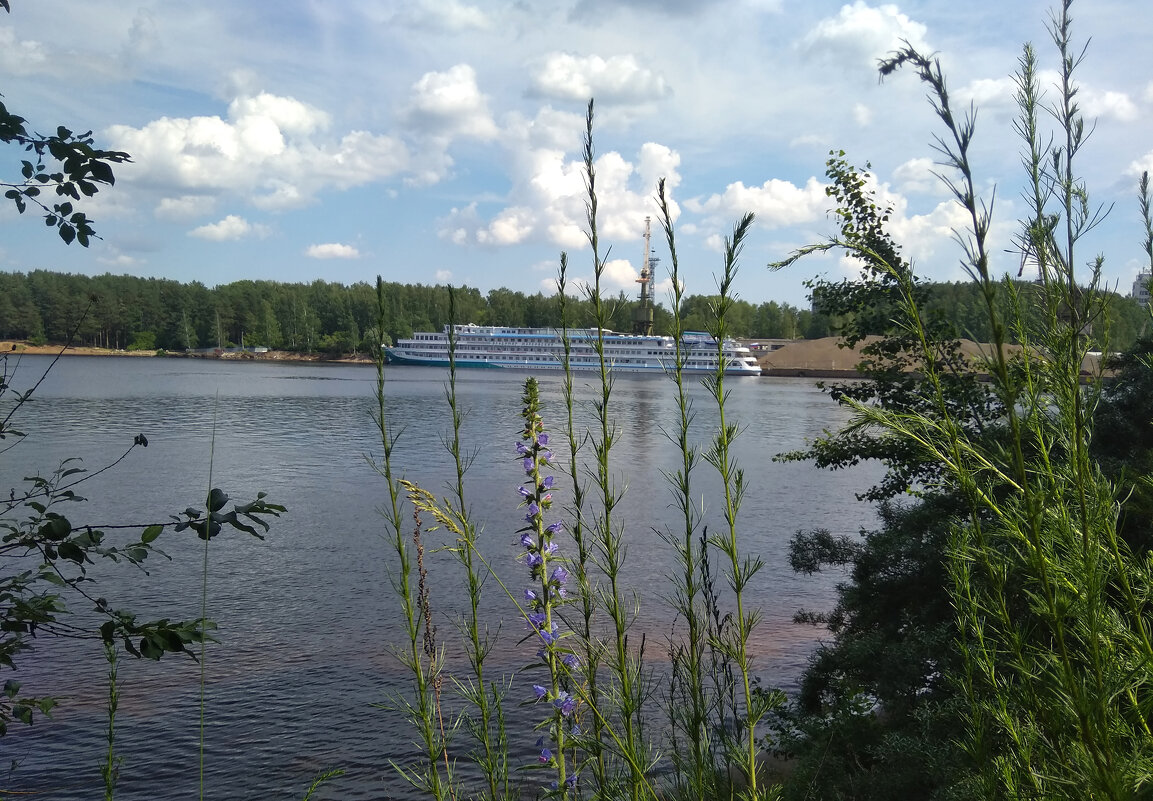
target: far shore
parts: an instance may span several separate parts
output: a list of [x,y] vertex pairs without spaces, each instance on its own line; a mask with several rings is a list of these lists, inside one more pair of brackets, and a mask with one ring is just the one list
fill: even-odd
[[[831,378],[848,378],[860,376],[855,366],[860,361],[855,350],[845,347],[841,338],[830,337],[816,340],[794,340],[768,351],[754,352],[765,376],[772,377]],[[373,361],[368,354],[337,355],[301,353],[271,350],[266,352],[197,352],[193,353],[169,352],[160,354],[170,358],[201,358],[234,361],[282,361],[371,365]],[[63,351],[64,356],[157,357],[157,351],[132,351],[81,346],[35,345],[20,341],[0,340],[0,354],[58,355]],[[962,352],[972,361],[977,364],[987,347],[963,339]],[[1098,369],[1097,358],[1089,357],[1083,370],[1084,375],[1093,374]]]
[[204,353],[162,352],[151,350],[132,350],[103,348],[84,346],[36,345],[23,341],[0,340],[0,356],[11,354],[18,355],[41,355],[88,356],[137,358],[141,357],[196,358],[222,359],[232,361],[276,361],[329,362],[353,364],[372,364],[372,358],[366,354],[357,354],[336,356],[325,354],[305,354],[296,352],[271,350],[263,353],[241,352]]

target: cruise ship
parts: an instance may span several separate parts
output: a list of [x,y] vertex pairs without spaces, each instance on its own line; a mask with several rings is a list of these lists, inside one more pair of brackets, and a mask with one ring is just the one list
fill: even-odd
[[[564,351],[561,331],[551,328],[510,327],[460,324],[446,327],[439,333],[419,333],[385,348],[389,363],[403,365],[448,366],[450,335],[455,337],[455,363],[459,367],[514,368],[536,370],[562,370]],[[604,355],[610,370],[622,372],[661,373],[675,369],[677,341],[671,336],[627,334],[604,330]],[[725,375],[760,376],[761,369],[749,349],[729,339],[719,349],[715,337],[701,332],[685,332],[681,339],[685,373],[717,373],[718,357],[723,360]],[[600,361],[595,348],[598,331],[594,329],[568,329],[570,345],[569,365],[573,371],[599,370]]]

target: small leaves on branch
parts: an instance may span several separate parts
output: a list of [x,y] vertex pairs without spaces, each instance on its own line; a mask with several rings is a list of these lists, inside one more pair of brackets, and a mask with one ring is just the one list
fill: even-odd
[[[78,134],[63,126],[58,126],[54,135],[47,136],[27,130],[24,118],[12,113],[0,101],[0,142],[20,146],[32,157],[21,161],[20,180],[0,182],[0,188],[5,188],[4,197],[12,202],[18,213],[23,214],[31,204],[42,211],[46,226],[55,228],[66,245],[75,241],[86,248],[96,235],[89,218],[81,211],[75,209],[73,202],[94,196],[102,185],[111,186],[116,182],[112,165],[131,161],[129,154],[121,151],[95,149],[91,130]],[[42,199],[42,193],[52,191],[61,202]]]

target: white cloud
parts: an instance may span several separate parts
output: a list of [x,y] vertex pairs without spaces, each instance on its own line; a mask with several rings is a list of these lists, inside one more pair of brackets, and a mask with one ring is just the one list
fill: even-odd
[[321,259],[357,259],[361,255],[356,247],[347,244],[339,243],[325,243],[323,244],[313,244],[306,249],[305,254],[308,258]]
[[1084,112],[1087,118],[1111,118],[1120,122],[1131,122],[1137,119],[1138,115],[1137,107],[1126,93],[1114,91],[1097,91],[1089,89],[1081,93]]
[[1001,78],[975,80],[957,90],[955,95],[960,102],[955,108],[961,109],[967,108],[971,103],[979,108],[991,108],[1002,109],[1016,106],[1015,96],[1017,91],[1016,81],[1011,77],[999,77]]
[[900,191],[904,193],[923,193],[930,192],[940,185],[939,179],[933,174],[935,167],[933,160],[924,156],[906,161],[893,170],[893,177],[897,184]]
[[1135,161],[1131,162],[1127,171],[1129,175],[1139,176],[1144,172],[1148,172],[1153,173],[1153,150],[1147,152]]
[[106,255],[100,255],[95,258],[97,262],[111,267],[122,268],[130,267],[140,263],[140,259],[125,254],[111,247]]
[[[307,204],[320,190],[352,187],[393,176],[407,168],[410,158],[406,145],[394,138],[356,130],[335,141],[321,135],[330,124],[327,113],[292,98],[264,93],[235,99],[229,106],[227,120],[217,116],[182,118],[163,117],[138,128],[116,124],[106,133],[114,148],[132,152],[134,162],[119,168],[125,178],[184,198],[194,194],[235,193],[262,208],[285,208]],[[161,202],[165,213],[180,211],[181,201]]]
[[871,123],[872,117],[872,112],[869,107],[861,103],[855,103],[852,110],[854,120],[859,127],[866,127]]
[[811,51],[830,55],[839,60],[845,60],[850,67],[856,68],[863,63],[873,68],[877,59],[903,46],[906,41],[921,52],[930,50],[925,41],[926,26],[913,20],[901,12],[896,5],[888,4],[872,7],[862,0],[857,0],[851,5],[844,5],[837,16],[823,19],[805,36],[801,46]]
[[444,269],[435,271],[435,278],[437,283],[446,284],[452,280],[453,274],[450,270],[442,270]]
[[444,139],[460,136],[488,139],[494,138],[498,130],[488,109],[488,99],[479,91],[474,68],[466,64],[458,64],[443,72],[430,72],[423,75],[412,87],[412,95],[404,115],[407,123],[423,135]]
[[807,133],[795,137],[789,141],[789,147],[817,147],[823,149],[828,149],[830,144],[830,137],[827,135],[812,133]]
[[189,236],[205,239],[211,241],[224,241],[237,240],[251,235],[260,236],[265,236],[268,232],[266,227],[258,224],[254,224],[237,215],[228,215],[218,222],[198,227],[188,232]]
[[409,27],[445,31],[456,33],[471,30],[486,30],[492,28],[492,23],[488,16],[478,7],[462,3],[457,0],[421,0],[394,16],[396,22]]
[[39,73],[49,62],[48,56],[43,45],[39,42],[31,40],[18,40],[14,29],[9,27],[0,27],[0,71],[9,76],[32,75]]
[[1153,80],[1146,85],[1144,90],[1143,97],[1145,102],[1153,103]]
[[154,210],[154,215],[159,218],[172,221],[183,221],[210,213],[215,205],[215,199],[206,195],[183,195],[178,197],[168,197],[162,198]]
[[[568,157],[566,148],[554,146],[560,135],[554,128],[561,116],[547,108],[533,121],[510,116],[504,143],[511,159],[510,173],[514,184],[507,194],[510,202],[485,220],[474,203],[454,210],[439,223],[439,237],[461,245],[474,243],[495,247],[531,242],[545,242],[570,251],[585,248],[585,186],[582,160]],[[645,216],[656,217],[657,209],[653,198],[658,178],[665,177],[674,221],[680,213],[672,193],[681,180],[678,170],[681,156],[664,145],[650,142],[642,145],[633,162],[614,151],[603,153],[596,158],[599,234],[607,241],[640,241]],[[575,147],[579,144],[579,138],[568,142]]]
[[659,99],[670,94],[671,90],[662,76],[638,64],[636,57],[631,54],[612,56],[607,59],[597,55],[579,56],[567,53],[555,53],[548,56],[533,78],[533,90],[542,96],[566,100],[587,101],[591,96],[604,103],[639,103]]
[[770,179],[760,186],[746,187],[743,182],[731,183],[722,194],[714,194],[703,200],[698,198],[686,201],[685,205],[689,210],[712,218],[716,224],[738,217],[747,212],[753,212],[759,225],[772,229],[813,221],[821,218],[831,202],[825,192],[825,185],[812,176],[802,188],[780,179]]

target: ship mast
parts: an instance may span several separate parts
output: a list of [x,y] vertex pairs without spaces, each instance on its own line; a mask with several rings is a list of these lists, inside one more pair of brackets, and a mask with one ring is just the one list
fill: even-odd
[[639,298],[640,303],[633,313],[633,333],[647,336],[652,334],[653,326],[653,310],[649,290],[649,285],[652,279],[653,271],[653,266],[657,259],[651,256],[651,218],[646,216],[645,221],[644,248],[644,255],[639,278],[635,280],[641,287]]

